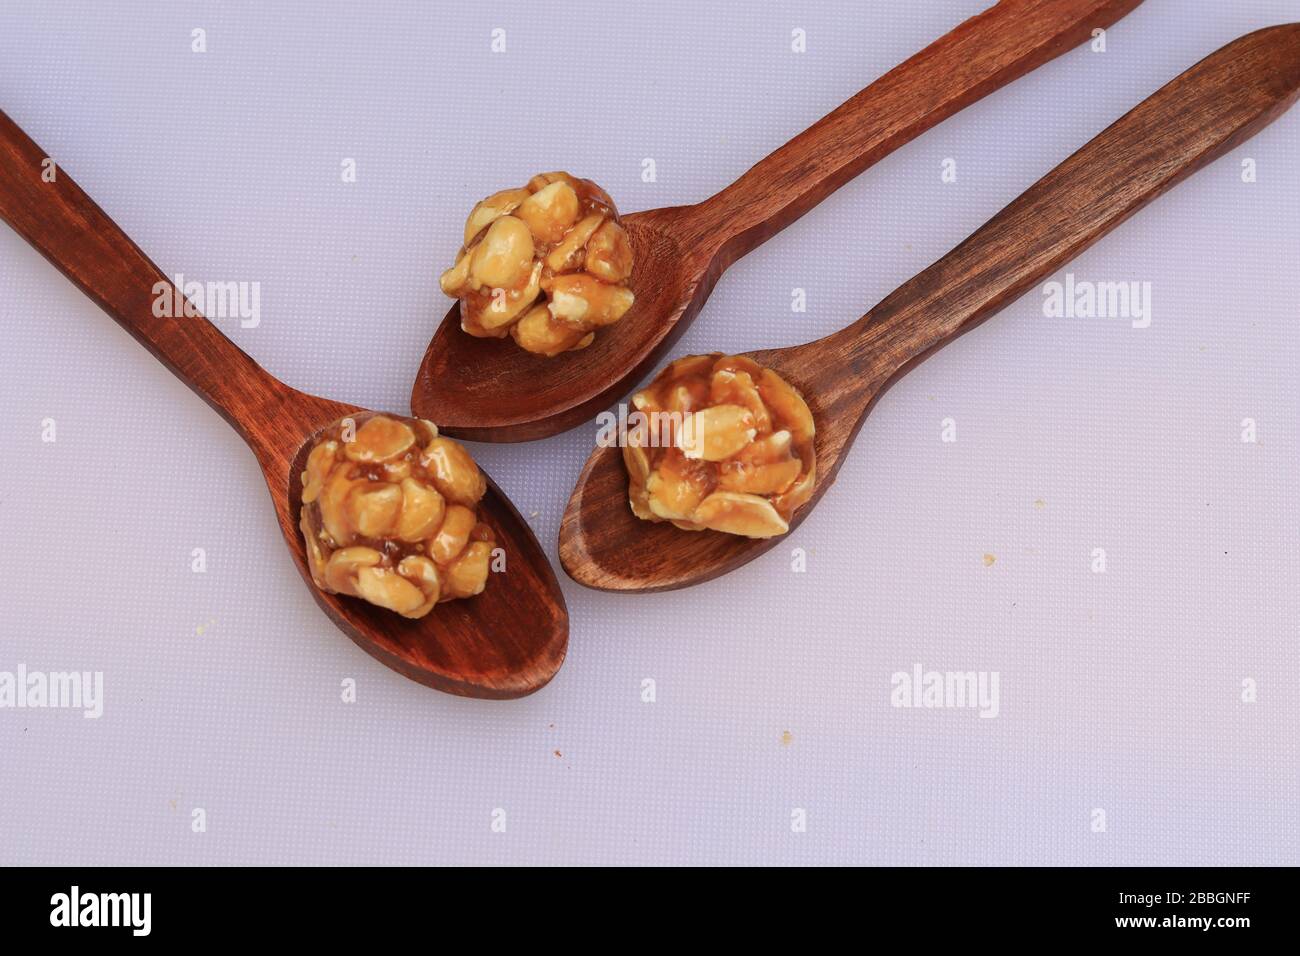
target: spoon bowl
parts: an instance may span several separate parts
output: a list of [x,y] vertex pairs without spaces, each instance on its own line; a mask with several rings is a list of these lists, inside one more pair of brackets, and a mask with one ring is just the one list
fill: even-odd
[[324,592],[312,581],[300,526],[302,478],[307,456],[323,428],[343,417],[364,413],[360,408],[337,407],[316,427],[293,456],[286,475],[277,468],[266,472],[280,527],[295,564],[319,606],[344,633],[371,655],[409,678],[447,692],[472,697],[513,698],[534,692],[547,683],[561,667],[567,649],[568,615],[551,566],[534,535],[512,503],[486,473],[488,491],[478,505],[479,519],[491,528],[496,544],[506,555],[506,572],[490,574],[487,589],[478,597],[442,602],[423,618],[409,619],[359,599]]
[[[1289,109],[1300,93],[1300,24],[1287,24],[1251,33],[1217,51],[1156,92],[1037,182],[943,258],[894,291],[859,321],[830,336],[796,347],[745,353],[750,359],[777,372],[804,395],[816,424],[817,479],[812,496],[790,519],[792,531],[828,490],[866,417],[885,389],[925,357],[1002,309],[1160,195],[1258,132]],[[784,540],[785,536],[754,540],[712,531],[683,531],[670,524],[638,520],[629,509],[627,476],[618,447],[597,447],[582,470],[561,523],[559,549],[562,565],[573,579],[592,588],[623,592],[669,590],[707,581],[744,564]]]
[[[560,556],[563,567],[576,582],[599,590],[648,592],[672,590],[708,581],[743,565],[786,540],[786,535],[756,539],[710,531],[684,531],[667,522],[644,521],[635,516],[628,504],[628,475],[619,446],[596,447],[582,470],[563,517],[560,534]],[[790,517],[790,532],[794,531],[832,484],[846,450],[865,416],[837,415],[834,407],[823,402],[816,364],[821,353],[809,346],[748,352],[742,355],[776,372],[803,394],[819,427],[814,439],[818,475],[811,498]]]
[[1090,38],[1093,30],[1108,27],[1135,8],[1142,0],[1005,0],[963,23],[879,79],[745,173],[739,180],[701,204],[640,212],[624,219],[635,253],[631,287],[637,299],[622,320],[598,331],[589,347],[548,358],[526,352],[509,340],[473,337],[461,331],[459,303],[455,303],[434,334],[412,385],[411,407],[418,416],[435,419],[447,435],[481,441],[508,442],[540,439],[579,425],[620,397],[649,371],[688,327],[727,267],[796,220],[849,180],[942,120]]
[[543,687],[559,669],[567,649],[568,615],[556,576],[529,527],[492,481],[478,511],[505,553],[505,572],[490,575],[486,591],[476,597],[439,603],[427,616],[413,621],[355,598],[323,593],[311,580],[299,525],[302,467],[313,441],[325,427],[362,410],[295,390],[271,376],[199,314],[172,316],[155,308],[161,290],[173,302],[185,301],[163,274],[61,167],[52,182],[44,180],[46,154],[8,116],[0,111],[0,216],[232,425],[254,453],[263,472],[286,545],[318,604],[338,627],[369,654],[413,680],[456,695],[495,698],[517,698]]
[[703,305],[699,273],[694,258],[684,251],[681,240],[693,207],[670,207],[627,216],[623,220],[638,265],[629,281],[636,302],[616,325],[598,332],[590,346],[545,359],[517,347],[512,341],[470,336],[460,328],[460,302],[453,304],[426,351],[411,399],[413,411],[424,418],[429,410],[440,409],[439,428],[446,434],[465,439],[490,441],[538,439],[578,425],[615,400],[624,392],[624,371],[629,362],[635,376],[643,375],[688,326],[679,319]]

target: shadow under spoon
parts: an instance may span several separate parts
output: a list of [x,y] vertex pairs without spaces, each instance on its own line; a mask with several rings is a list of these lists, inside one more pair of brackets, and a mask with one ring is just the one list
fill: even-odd
[[[816,421],[817,480],[812,499],[793,515],[792,528],[806,517],[829,488],[861,425],[883,391],[922,359],[1014,301],[1161,194],[1267,126],[1293,104],[1300,89],[1300,24],[1287,24],[1251,33],[1220,49],[1156,92],[1037,182],[952,251],[889,295],[857,322],[837,333],[801,346],[743,353],[780,374],[803,393]],[[784,538],[750,539],[709,531],[692,532],[635,518],[628,505],[628,478],[618,447],[598,447],[588,459],[569,501],[558,538],[562,566],[575,581],[595,589],[628,592],[668,590],[705,582],[749,562]]]
[[661,208],[624,217],[636,261],[630,283],[636,299],[630,311],[614,325],[599,330],[591,346],[547,359],[527,352],[508,339],[474,338],[461,330],[459,302],[454,305],[434,334],[414,381],[410,404],[416,414],[437,422],[447,435],[480,441],[511,442],[543,438],[580,425],[627,393],[659,360],[691,323],[725,270],[872,165],[943,120],[1090,38],[1094,29],[1108,27],[1136,7],[1141,0],[1005,0],[966,21],[871,84],[711,198],[696,205]]
[[157,316],[153,307],[160,291],[173,289],[164,275],[60,167],[52,182],[44,178],[46,154],[7,115],[0,111],[0,216],[234,427],[252,449],[263,472],[284,540],[308,588],[330,619],[359,646],[391,668],[423,684],[464,697],[511,698],[531,693],[547,683],[560,667],[567,647],[569,617],[556,577],[534,535],[512,505],[491,480],[479,514],[506,553],[506,571],[490,575],[486,591],[475,598],[445,602],[415,621],[357,599],[324,593],[311,582],[299,527],[300,475],[309,445],[322,428],[361,409],[294,390],[268,374],[202,316]]

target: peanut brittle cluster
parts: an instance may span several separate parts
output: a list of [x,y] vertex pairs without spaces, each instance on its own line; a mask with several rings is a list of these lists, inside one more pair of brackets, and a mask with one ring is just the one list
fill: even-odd
[[561,171],[535,175],[524,188],[500,191],[479,202],[470,213],[464,229],[464,243],[453,266],[441,275],[440,284],[445,294],[460,299],[462,329],[473,336],[503,338],[508,334],[525,350],[550,357],[591,344],[597,328],[617,322],[631,306],[635,297],[626,284],[632,272],[632,248],[610,196],[596,184]]
[[494,544],[491,528],[478,520],[476,507],[486,490],[486,480],[467,451],[459,443],[440,435],[432,422],[376,415],[342,420],[324,431],[308,455],[303,478],[301,525],[312,580],[324,591],[357,597],[410,618],[423,617],[437,602],[472,596],[484,591]]
[[756,539],[787,533],[792,514],[811,497],[815,481],[814,421],[803,397],[777,374],[744,357],[714,354],[683,357],[670,364],[645,388],[632,398],[639,419],[629,428],[622,452],[629,474],[629,500],[633,512],[642,520],[668,521],[685,530],[709,529]]

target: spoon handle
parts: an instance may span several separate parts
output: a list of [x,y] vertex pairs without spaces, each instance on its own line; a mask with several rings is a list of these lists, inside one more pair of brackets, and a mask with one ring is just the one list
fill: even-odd
[[868,86],[811,127],[748,170],[736,182],[692,209],[692,227],[700,236],[714,237],[724,269],[803,215],[829,195],[888,154],[955,113],[1090,38],[1093,30],[1108,27],[1136,7],[1142,0],[1004,0],[963,23]]
[[267,373],[200,314],[185,314],[184,300],[165,276],[112,220],[7,114],[0,110],[0,217],[58,268],[67,277],[257,447],[248,430],[249,418],[271,415],[293,391]]
[[1153,94],[1038,181],[943,258],[895,290],[859,321],[822,341],[849,361],[861,394],[872,395],[901,370],[986,319],[1050,275],[1154,199],[1243,142],[1283,114],[1300,95],[1300,27],[1300,23],[1271,27],[1248,34],[1215,52]]

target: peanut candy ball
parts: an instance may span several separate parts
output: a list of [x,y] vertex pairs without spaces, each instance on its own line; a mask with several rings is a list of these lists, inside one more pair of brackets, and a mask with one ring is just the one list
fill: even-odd
[[440,435],[432,422],[376,414],[343,420],[326,429],[308,455],[303,478],[301,525],[312,579],[325,592],[352,595],[412,619],[424,616],[439,602],[476,595],[484,590],[494,543],[491,529],[478,520],[476,506],[486,491],[486,480],[463,445]]
[[462,329],[473,336],[502,338],[509,334],[524,350],[547,356],[588,346],[594,338],[594,329],[617,322],[631,306],[635,297],[626,284],[632,271],[632,248],[610,196],[594,183],[560,171],[535,175],[524,188],[500,191],[476,204],[466,222],[463,245],[453,266],[441,275],[440,284],[445,294],[460,299]]
[[647,387],[632,397],[638,415],[629,428],[622,452],[629,474],[629,500],[633,512],[642,520],[668,521],[685,530],[709,529],[756,539],[787,533],[792,514],[810,498],[815,482],[814,421],[803,397],[777,374],[744,357],[714,354],[683,357],[668,365]]

